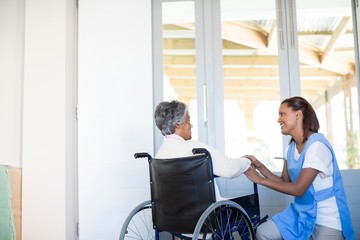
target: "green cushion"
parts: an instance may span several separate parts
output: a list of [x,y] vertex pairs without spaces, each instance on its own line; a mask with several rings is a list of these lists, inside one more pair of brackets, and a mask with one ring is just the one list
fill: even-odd
[[10,181],[7,166],[3,165],[0,165],[0,234],[0,240],[15,240],[15,230],[13,218],[13,213],[11,205],[11,198]]

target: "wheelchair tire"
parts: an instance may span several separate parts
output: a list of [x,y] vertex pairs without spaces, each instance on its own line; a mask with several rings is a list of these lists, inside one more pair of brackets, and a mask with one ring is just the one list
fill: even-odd
[[156,239],[156,232],[153,228],[152,214],[152,210],[151,201],[149,200],[140,204],[133,209],[127,217],[122,227],[119,239],[122,240],[133,239],[131,240],[138,239],[150,239],[148,240]]
[[198,221],[194,231],[193,240],[203,239],[201,240],[210,239],[232,240],[239,239],[247,239],[251,240],[255,239],[254,229],[250,220],[245,210],[239,205],[232,201],[225,200],[214,203],[207,208],[201,216]]

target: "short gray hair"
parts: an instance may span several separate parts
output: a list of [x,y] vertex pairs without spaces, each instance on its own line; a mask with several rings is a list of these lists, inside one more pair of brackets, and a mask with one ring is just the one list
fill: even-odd
[[187,112],[187,108],[185,104],[181,102],[174,100],[170,102],[161,102],[156,108],[154,116],[156,125],[164,136],[167,135],[173,134],[175,131],[176,125],[184,123],[184,120]]

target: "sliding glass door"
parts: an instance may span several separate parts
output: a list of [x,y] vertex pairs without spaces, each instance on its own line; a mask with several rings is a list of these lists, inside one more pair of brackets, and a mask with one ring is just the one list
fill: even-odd
[[279,161],[274,161],[274,156],[282,156],[282,149],[280,129],[277,123],[278,108],[280,100],[279,56],[277,45],[277,35],[276,6],[275,1],[262,0],[246,1],[230,1],[222,0],[221,5],[222,56],[223,60],[224,94],[225,142],[225,151],[228,156],[238,157],[247,154],[255,155],[267,165],[273,169],[280,169],[283,163]]
[[[221,46],[219,5],[219,1],[197,0],[185,0],[181,1],[167,0],[153,0],[153,22],[154,70],[154,106],[163,101],[178,100],[187,104],[193,126],[193,139],[208,143],[220,149],[224,149],[223,130],[224,124],[221,120],[223,115],[222,78]],[[155,128],[155,153],[164,139]]]
[[[190,114],[193,126],[193,138],[197,139],[198,128],[197,125],[197,104],[196,81],[196,72],[195,23],[195,5],[194,1],[169,1],[153,0],[153,26],[154,64],[154,106],[163,101],[179,100],[187,104]],[[157,129],[155,129],[155,153],[163,141],[163,137]]]
[[[328,137],[340,159],[340,168],[359,168],[358,152],[359,118],[358,81],[356,69],[357,56],[354,45],[356,30],[353,26],[353,13],[351,0],[317,1],[304,0],[300,1],[290,0],[255,0],[251,1],[231,0],[191,0],[187,1],[161,0],[153,0],[154,32],[154,105],[163,100],[177,99],[188,104],[194,128],[194,138],[208,143],[225,152],[230,158],[250,153],[257,156],[272,170],[280,171],[283,163],[275,157],[282,157],[285,145],[289,139],[282,136],[277,122],[279,105],[282,99],[299,94],[309,100],[316,110],[320,121],[320,131]],[[163,137],[159,136],[156,141],[157,147],[161,144]]]
[[301,73],[300,77],[301,81],[301,94],[310,101],[315,108],[320,119],[320,129],[327,137],[332,144],[337,155],[340,168],[346,169],[359,167],[358,152],[359,135],[358,84],[355,63],[354,39],[355,29],[353,29],[353,22],[351,0],[341,0],[329,2],[324,0],[315,1],[306,0],[297,2],[297,11],[298,21],[297,28],[299,43],[299,54]]

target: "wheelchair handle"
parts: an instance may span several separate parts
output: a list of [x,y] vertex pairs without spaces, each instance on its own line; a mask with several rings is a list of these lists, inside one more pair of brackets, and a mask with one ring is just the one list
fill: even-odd
[[[203,148],[193,148],[192,151],[193,154],[204,154],[211,159],[211,155],[209,151],[207,149]],[[215,178],[220,177],[217,175],[213,174],[214,179]],[[211,169],[212,167],[212,160],[211,162]]]
[[192,151],[193,154],[207,154],[205,155],[210,156],[210,153],[204,148],[193,148]]
[[135,159],[140,158],[148,158],[148,160],[152,159],[151,155],[145,152],[141,152],[139,153],[135,153],[134,156]]

